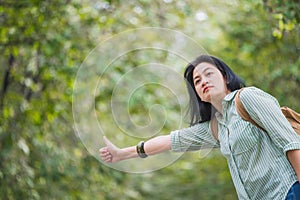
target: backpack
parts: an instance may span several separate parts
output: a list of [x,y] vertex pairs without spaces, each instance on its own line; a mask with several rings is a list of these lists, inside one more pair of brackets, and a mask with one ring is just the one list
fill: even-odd
[[[299,135],[300,135],[300,114],[295,111],[292,109],[286,106],[282,107],[281,106],[281,110],[284,115],[287,119],[296,133]],[[245,109],[240,99],[240,92],[244,89],[240,89],[237,93],[235,97],[235,104],[237,112],[241,117],[243,120],[248,121],[256,126],[261,129],[265,131],[265,129],[260,126],[253,120]],[[216,117],[213,117],[211,120],[211,131],[216,140],[218,140],[218,123]]]
[[[284,106],[280,108],[282,112],[289,122],[297,134],[300,135],[300,114],[296,112],[292,109],[286,106]],[[265,131],[261,126],[260,126],[253,120],[245,109],[240,99],[240,93],[242,90],[241,88],[237,93],[235,97],[235,101],[236,109],[238,113],[241,117],[243,120],[251,122],[253,124],[261,129]]]

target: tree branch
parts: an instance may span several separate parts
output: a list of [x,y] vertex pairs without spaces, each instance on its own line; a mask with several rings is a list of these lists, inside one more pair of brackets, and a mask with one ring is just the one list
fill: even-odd
[[1,90],[0,93],[0,110],[3,110],[4,102],[5,95],[7,91],[7,89],[10,83],[10,73],[15,61],[15,59],[13,55],[11,53],[8,60],[8,67],[5,72],[4,75],[4,77]]

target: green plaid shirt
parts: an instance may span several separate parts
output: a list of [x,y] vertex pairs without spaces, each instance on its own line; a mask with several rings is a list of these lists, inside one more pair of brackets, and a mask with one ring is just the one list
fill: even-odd
[[297,177],[286,156],[287,151],[295,149],[300,149],[300,137],[294,131],[282,113],[279,104],[275,98],[259,89],[254,87],[248,87],[241,92],[240,97],[242,103],[252,119],[267,131],[265,132],[249,122],[243,120],[237,113],[235,105],[234,98],[236,91],[229,94],[224,98],[222,103],[223,109],[223,115],[216,113],[218,124],[218,142],[212,135],[209,122],[200,123],[191,127],[171,132],[172,151],[178,152],[204,149],[211,148],[220,148],[222,154],[226,157],[230,171],[239,199],[276,200],[280,200],[284,199],[293,183],[297,182]]

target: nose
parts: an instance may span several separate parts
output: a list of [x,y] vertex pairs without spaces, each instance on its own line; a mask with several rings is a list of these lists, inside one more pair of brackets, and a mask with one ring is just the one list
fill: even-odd
[[208,80],[204,79],[202,81],[202,85],[201,83],[202,87],[203,87],[207,85],[208,84]]

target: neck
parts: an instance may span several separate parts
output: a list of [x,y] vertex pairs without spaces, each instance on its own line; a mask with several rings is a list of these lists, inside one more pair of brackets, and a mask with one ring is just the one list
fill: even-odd
[[230,93],[230,91],[227,91],[227,92],[223,94],[213,98],[211,101],[211,103],[219,113],[223,114],[222,103],[222,102],[226,95]]
[[216,100],[211,102],[211,103],[214,107],[219,113],[223,114],[222,107],[222,99],[220,100]]

